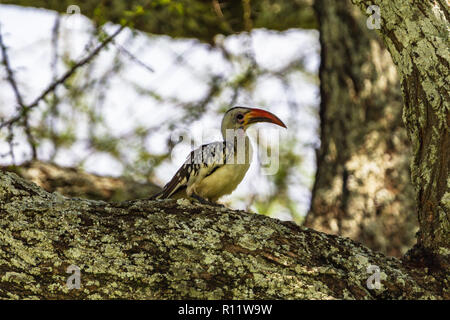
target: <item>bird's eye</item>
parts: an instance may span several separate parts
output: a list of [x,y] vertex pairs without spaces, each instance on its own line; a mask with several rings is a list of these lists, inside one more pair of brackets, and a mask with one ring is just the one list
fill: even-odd
[[245,117],[241,114],[238,114],[237,117],[238,120],[241,120]]

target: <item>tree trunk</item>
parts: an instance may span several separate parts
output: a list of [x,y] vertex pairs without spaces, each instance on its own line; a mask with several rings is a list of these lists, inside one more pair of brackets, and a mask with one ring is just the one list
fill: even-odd
[[379,6],[381,14],[380,32],[397,68],[404,100],[403,117],[413,147],[413,159],[411,163],[412,181],[415,188],[420,228],[418,239],[417,253],[421,256],[425,253],[433,259],[429,262],[448,269],[450,264],[450,142],[449,129],[450,125],[449,106],[450,71],[449,70],[450,58],[448,47],[449,7],[445,0],[425,1],[414,1],[413,4],[399,0],[367,1],[351,0],[365,12],[367,7],[371,5]]
[[350,1],[338,1],[316,0],[315,7],[319,22],[321,50],[320,84],[321,100],[320,110],[321,128],[321,145],[317,158],[317,170],[310,211],[305,219],[305,225],[324,232],[349,237],[371,248],[393,256],[402,256],[414,243],[418,227],[413,188],[410,179],[409,161],[410,157],[410,146],[401,117],[402,100],[398,76],[389,53],[375,31],[367,28],[366,19]]
[[[190,204],[187,200],[169,200],[159,201],[139,200],[119,203],[67,198],[55,193],[51,194],[10,172],[3,172],[0,177],[0,298],[15,299],[98,299],[105,298],[142,299],[186,299],[200,298],[231,299],[328,299],[333,298],[384,299],[450,298],[448,288],[444,286],[446,274],[437,272],[430,274],[420,269],[413,269],[395,258],[388,258],[348,239],[325,234],[267,217],[224,208]],[[79,290],[76,280],[72,282],[76,273],[79,269]],[[376,276],[372,265],[379,267],[380,271]],[[374,289],[368,289],[367,283],[374,285]],[[378,277],[381,287],[376,289]]]

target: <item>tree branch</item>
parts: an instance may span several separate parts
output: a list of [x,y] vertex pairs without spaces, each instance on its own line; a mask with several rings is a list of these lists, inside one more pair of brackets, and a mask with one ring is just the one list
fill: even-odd
[[[449,292],[444,283],[447,274],[412,268],[401,261],[372,251],[348,239],[325,234],[267,217],[246,212],[189,203],[185,200],[168,200],[160,201],[138,200],[118,203],[66,198],[56,194],[50,194],[10,172],[0,173],[0,297],[12,299],[34,298],[47,299],[189,299],[199,298],[232,299],[331,299],[335,298],[354,299],[401,299],[449,298]],[[81,272],[81,289],[69,289],[66,285],[68,279],[67,268],[72,265],[79,267]],[[368,289],[367,281],[372,274],[367,270],[373,264],[380,268],[380,289]]]

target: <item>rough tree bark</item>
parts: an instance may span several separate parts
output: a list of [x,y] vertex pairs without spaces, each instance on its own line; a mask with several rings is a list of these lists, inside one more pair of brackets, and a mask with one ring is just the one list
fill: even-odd
[[[401,256],[413,243],[417,225],[417,217],[413,209],[414,203],[407,165],[407,145],[400,119],[400,99],[398,82],[389,57],[373,30],[365,29],[365,20],[349,7],[349,2],[327,3],[326,8],[317,1],[318,14],[321,24],[323,58],[328,57],[321,70],[322,84],[322,114],[323,126],[329,129],[322,131],[322,150],[318,158],[318,171],[313,196],[313,207],[306,220],[308,226],[327,232],[350,237],[372,248],[394,256]],[[190,5],[182,13],[169,6],[145,6],[143,14],[134,24],[137,29],[152,33],[163,33],[172,36],[194,37],[210,43],[217,33],[228,34],[245,29],[242,1],[190,1]],[[251,26],[282,30],[295,27],[309,28],[317,26],[310,0],[269,2],[261,0],[251,2]],[[124,10],[132,10],[139,3],[134,1],[116,1],[107,3],[96,1],[7,1],[0,2],[45,8],[65,12],[70,5],[78,5],[82,13],[97,22],[108,20],[118,22],[124,15]],[[223,17],[219,18],[216,8],[220,2]],[[185,2],[177,1],[181,7],[187,7]],[[356,168],[362,162],[366,165],[361,168]],[[198,16],[202,16],[203,20],[198,22]],[[343,134],[343,130],[354,134]]]
[[415,208],[414,190],[411,183],[409,166],[410,154],[410,145],[401,117],[402,102],[399,80],[390,55],[375,30],[370,30],[365,23],[367,19],[351,1],[338,1],[316,0],[315,9],[318,16],[321,48],[320,91],[321,146],[317,156],[317,169],[310,210],[305,220],[305,225],[316,230],[348,237],[360,242],[372,249],[400,258],[415,242],[415,235],[418,229],[417,215]]
[[449,104],[450,70],[449,72],[450,56],[448,50],[449,6],[445,0],[425,1],[416,1],[412,4],[399,0],[383,0],[373,1],[351,0],[365,12],[368,6],[373,5],[379,6],[381,14],[380,32],[396,66],[399,75],[404,102],[403,117],[413,147],[413,158],[411,166],[413,184],[416,190],[416,199],[420,228],[417,247],[410,252],[410,256],[426,257],[429,262],[449,268],[450,260],[450,142],[449,129],[450,125]]
[[[267,217],[230,209],[191,204],[185,200],[169,200],[159,201],[139,200],[117,203],[67,198],[55,193],[51,194],[10,172],[3,172],[0,176],[0,298],[15,299],[23,298],[48,299],[85,298],[89,299],[110,298],[143,299],[205,298],[228,299],[266,298],[297,299],[328,299],[337,298],[376,299],[449,298],[448,276],[443,272],[430,273],[425,269],[413,269],[398,259],[384,256],[348,239],[325,234]],[[77,265],[81,272],[81,289],[69,289],[66,285],[68,277],[67,266]],[[366,285],[371,273],[366,270],[371,264],[380,267],[381,288],[370,290]]]

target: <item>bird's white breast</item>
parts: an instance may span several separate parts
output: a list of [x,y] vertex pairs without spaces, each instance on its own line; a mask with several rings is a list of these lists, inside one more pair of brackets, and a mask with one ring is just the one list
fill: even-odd
[[241,164],[226,164],[219,168],[210,175],[201,180],[194,186],[196,194],[206,199],[213,201],[215,201],[222,196],[232,193],[243,179],[250,166],[251,158],[252,160],[252,151],[251,146],[249,143],[246,152],[245,163]]

